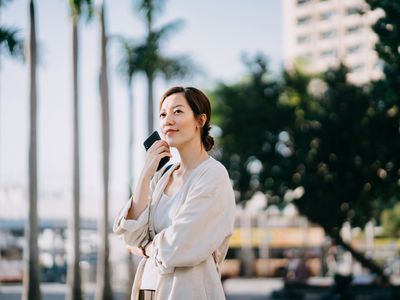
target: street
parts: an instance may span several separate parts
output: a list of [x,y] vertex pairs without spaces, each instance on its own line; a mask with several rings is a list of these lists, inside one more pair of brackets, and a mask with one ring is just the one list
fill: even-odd
[[[261,299],[266,300],[273,290],[279,289],[284,285],[280,279],[250,278],[235,278],[225,280],[224,285],[227,300],[257,300]],[[65,300],[66,285],[64,284],[41,284],[42,300]],[[22,292],[22,285],[4,285],[0,285],[0,300],[20,300]],[[94,299],[95,285],[86,285],[84,288],[88,300]],[[125,300],[123,291],[119,290],[115,290],[114,295],[114,300]]]

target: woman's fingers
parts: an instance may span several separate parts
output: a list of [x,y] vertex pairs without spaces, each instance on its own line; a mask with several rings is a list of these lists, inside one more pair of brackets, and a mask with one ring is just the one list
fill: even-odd
[[159,154],[166,152],[168,152],[169,154],[170,150],[169,147],[163,146],[159,147],[161,148],[156,149],[156,153]]
[[169,151],[167,152],[163,152],[159,154],[158,155],[157,157],[159,161],[163,158],[166,157],[172,157],[172,155]]
[[159,140],[154,143],[153,144],[149,149],[148,152],[151,153],[154,151],[158,151],[156,150],[162,147],[164,147],[168,149],[169,149],[169,146],[167,142],[163,140]]
[[153,146],[149,149],[149,154],[152,155],[156,155],[156,156],[163,153],[170,153],[170,149],[168,145],[165,141],[157,141],[154,146],[154,148],[152,148]]
[[147,169],[146,173],[151,174],[151,177],[156,171],[157,167],[159,163],[163,157],[172,157],[169,146],[167,142],[163,140],[159,140],[155,142],[154,142],[152,146],[148,149],[147,153],[146,164],[145,163]]

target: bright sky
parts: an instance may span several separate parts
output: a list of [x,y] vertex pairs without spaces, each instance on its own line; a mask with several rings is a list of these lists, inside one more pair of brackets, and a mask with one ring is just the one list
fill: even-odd
[[[271,59],[273,70],[280,68],[282,42],[281,5],[279,0],[201,0],[169,0],[157,25],[177,19],[184,20],[184,26],[166,41],[165,53],[173,55],[188,54],[204,72],[183,82],[164,83],[161,79],[156,82],[155,97],[157,101],[164,90],[174,84],[192,85],[204,89],[211,88],[218,80],[227,82],[239,80],[245,69],[240,58],[243,52],[253,55],[260,51]],[[39,184],[39,215],[45,215],[45,211],[51,211],[56,216],[65,217],[67,213],[60,204],[70,202],[72,186],[72,161],[71,28],[67,1],[57,0],[36,0],[37,32],[39,44],[38,97],[39,107],[38,118]],[[0,74],[0,187],[0,217],[19,217],[21,212],[15,212],[13,206],[3,205],[12,202],[17,205],[26,203],[28,141],[28,68],[23,64],[2,56]],[[95,18],[89,23],[82,23],[80,42],[81,156],[82,212],[84,216],[95,216],[101,197],[101,161],[100,102],[97,83],[99,66],[99,21]],[[112,43],[109,48],[109,66],[111,114],[111,200],[112,210],[118,209],[126,199],[127,173],[127,90],[123,80],[116,72],[116,66],[120,58],[118,45]],[[143,22],[131,3],[138,1],[116,0],[108,1],[107,22],[109,34],[119,34],[129,37],[140,38],[144,32]],[[135,173],[139,172],[144,155],[143,149],[146,93],[143,77],[138,75],[134,83],[135,111]],[[28,1],[13,0],[1,13],[2,24],[11,25],[21,29],[21,35],[27,36],[28,26]]]

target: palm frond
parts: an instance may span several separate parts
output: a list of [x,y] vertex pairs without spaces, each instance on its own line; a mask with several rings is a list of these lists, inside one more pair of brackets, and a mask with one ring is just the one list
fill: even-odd
[[6,52],[9,56],[22,59],[24,58],[24,45],[23,41],[19,36],[19,31],[16,29],[9,27],[1,26],[0,29],[0,48]]
[[166,80],[170,80],[176,78],[181,79],[189,75],[194,73],[197,68],[188,56],[181,55],[183,56],[169,57],[160,57],[158,61],[158,68],[160,72],[165,78]]
[[120,46],[120,56],[121,58],[118,64],[117,69],[120,75],[128,81],[126,82],[130,82],[134,74],[140,70],[140,52],[141,52],[140,48],[135,41],[125,38],[121,37],[118,39]]
[[0,0],[0,8],[5,7],[6,7],[8,3],[12,1],[13,0]]
[[166,39],[170,37],[170,35],[177,31],[181,29],[184,24],[184,20],[178,19],[180,20],[173,21],[164,25],[160,28],[156,30],[153,30],[150,34],[154,39],[156,43],[162,42]]
[[79,17],[84,16],[87,22],[88,21],[93,17],[94,11],[94,5],[93,0],[69,0],[69,4],[71,12],[71,15],[76,18],[81,18]]
[[135,6],[139,12],[139,13],[143,14],[146,20],[149,24],[152,24],[154,19],[155,14],[160,13],[163,9],[165,4],[165,0],[138,0]]

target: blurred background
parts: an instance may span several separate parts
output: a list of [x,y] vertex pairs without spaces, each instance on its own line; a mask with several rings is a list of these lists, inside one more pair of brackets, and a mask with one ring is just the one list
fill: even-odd
[[[400,3],[396,0],[282,0],[220,1],[146,0],[93,1],[89,0],[44,0],[40,1],[0,0],[0,299],[84,299],[124,299],[129,296],[132,277],[138,258],[129,254],[122,242],[111,231],[112,221],[133,191],[145,154],[142,142],[158,125],[158,102],[163,92],[172,85],[194,86],[204,90],[211,100],[213,109],[212,132],[217,144],[211,155],[222,162],[228,170],[236,194],[237,216],[227,258],[222,267],[222,277],[227,299],[397,299],[400,281],[400,207],[398,203],[400,180],[399,103],[400,99]],[[174,152],[173,162],[180,159]]]

